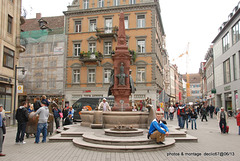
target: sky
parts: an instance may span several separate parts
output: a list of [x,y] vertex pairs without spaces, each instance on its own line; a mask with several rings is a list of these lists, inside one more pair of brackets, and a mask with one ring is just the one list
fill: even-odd
[[[228,20],[228,16],[232,11],[234,7],[238,4],[239,0],[160,0],[160,4],[162,20],[165,33],[166,37],[166,47],[169,57],[170,62],[178,65],[178,70],[181,74],[190,73],[198,73],[200,65],[200,62],[204,61],[205,54],[206,54],[211,43],[218,34],[218,30],[222,23]],[[63,15],[63,11],[67,11],[67,6],[72,3],[73,0],[43,0],[39,1],[33,0],[22,0],[22,6],[26,9],[27,13],[27,18],[35,18],[36,13],[41,13],[43,17],[56,16]],[[186,52],[188,44],[189,43],[188,51],[189,55],[187,59],[186,56],[178,58],[179,55]],[[186,65],[186,60],[189,62]]]

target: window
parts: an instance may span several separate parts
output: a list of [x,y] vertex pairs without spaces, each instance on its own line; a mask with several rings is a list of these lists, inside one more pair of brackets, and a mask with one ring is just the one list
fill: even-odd
[[145,40],[138,40],[137,42],[138,52],[141,53],[145,53]]
[[89,51],[92,53],[96,51],[96,43],[89,43]]
[[233,43],[234,44],[239,41],[240,37],[240,21],[239,21],[233,26],[232,31],[232,37],[233,41],[232,39]]
[[105,69],[104,72],[104,83],[109,83],[110,82],[111,70],[112,69]]
[[138,67],[137,70],[137,82],[145,82],[145,67]]
[[98,7],[104,7],[104,0],[98,0]]
[[56,86],[55,87],[56,83],[56,79],[55,78],[51,78],[48,80],[49,86],[48,84],[49,88],[55,88]]
[[7,32],[11,34],[12,34],[12,25],[13,21],[12,23],[13,19],[14,18],[9,15],[8,16],[8,25]]
[[230,82],[231,81],[230,66],[230,59],[226,60],[223,64],[224,74],[224,82],[225,84]]
[[36,88],[41,88],[42,86],[42,81],[38,80],[37,82],[36,80]]
[[73,83],[79,83],[80,81],[80,70],[78,69],[74,69],[73,72]]
[[136,4],[136,0],[129,0],[129,4]]
[[12,103],[12,87],[10,85],[2,84],[1,83],[0,90],[0,104],[2,104],[4,109],[6,110],[4,111],[11,111]]
[[13,69],[14,67],[14,51],[6,47],[4,47],[3,62],[3,66],[9,68]]
[[105,21],[105,33],[112,33],[112,18],[106,18]]
[[78,44],[74,44],[74,56],[79,56],[81,51],[81,44],[80,43]]
[[84,2],[83,7],[84,9],[88,9],[89,7],[89,0],[84,0],[83,4]]
[[45,44],[41,43],[39,45],[38,43],[37,49],[37,53],[44,53],[44,45]]
[[75,32],[81,32],[81,21],[75,21]]
[[111,55],[112,49],[112,43],[110,42],[105,42],[104,45],[104,54],[107,55]]
[[137,27],[140,28],[144,28],[145,26],[145,15],[137,15]]
[[233,72],[234,80],[238,79],[237,78],[237,72],[236,59],[236,54],[234,54],[233,57]]
[[95,83],[95,69],[89,69],[88,72],[88,83]]
[[128,29],[128,17],[127,16],[125,17],[124,18],[125,29]]
[[222,43],[223,47],[223,53],[228,50],[230,46],[229,43],[229,33],[228,33],[223,37],[222,41],[223,45]]
[[114,4],[115,6],[119,6],[120,4],[120,0],[114,0]]
[[96,19],[92,19],[91,21],[90,19],[90,25],[89,28],[90,26],[89,30],[90,32],[95,31],[96,31]]

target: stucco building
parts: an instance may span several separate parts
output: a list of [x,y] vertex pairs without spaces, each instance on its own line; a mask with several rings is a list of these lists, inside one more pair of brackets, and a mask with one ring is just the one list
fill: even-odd
[[164,55],[166,55],[165,42],[165,34],[161,17],[160,6],[158,0],[128,0],[122,1],[116,0],[112,1],[102,0],[95,0],[91,1],[87,0],[74,0],[70,6],[68,6],[68,11],[64,11],[65,17],[65,32],[67,36],[66,76],[66,84],[65,99],[71,105],[78,99],[82,97],[92,97],[101,96],[106,97],[108,93],[110,73],[113,66],[113,62],[111,56],[115,49],[118,37],[117,33],[119,21],[119,13],[123,10],[125,17],[125,23],[127,42],[128,47],[131,51],[132,59],[131,64],[132,76],[137,90],[130,99],[136,103],[150,96],[154,105],[158,104],[159,95],[159,91],[163,90],[163,81]]
[[239,101],[240,85],[239,87],[240,81],[240,42],[240,3],[238,3],[233,9],[229,15],[227,21],[223,23],[219,30],[218,34],[213,41],[214,66],[214,70],[216,93],[216,106],[220,107],[224,106],[226,110],[231,110],[236,111],[237,108],[240,107]]
[[24,19],[21,15],[21,0],[3,0],[5,1],[0,1],[0,104],[3,104],[3,106],[7,114],[12,115],[14,108],[14,91],[15,85],[14,87],[15,77],[15,68],[18,64],[18,60],[19,54],[20,52],[24,51],[24,47],[20,45],[20,25],[24,23]]

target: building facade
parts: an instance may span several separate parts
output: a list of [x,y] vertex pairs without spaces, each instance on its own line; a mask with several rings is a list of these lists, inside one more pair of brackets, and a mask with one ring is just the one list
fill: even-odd
[[66,24],[65,27],[65,32],[67,36],[66,76],[66,94],[65,99],[71,105],[78,99],[82,97],[92,97],[101,96],[105,97],[108,95],[109,81],[111,70],[113,67],[113,61],[111,56],[114,52],[117,42],[117,33],[119,21],[119,13],[123,10],[125,17],[125,28],[128,48],[131,50],[132,59],[131,64],[132,76],[137,90],[131,97],[132,102],[136,103],[148,97],[151,98],[154,105],[158,104],[159,95],[159,91],[163,90],[163,83],[164,55],[166,54],[165,45],[165,34],[161,18],[159,2],[158,0],[130,0],[120,1],[116,0],[112,1],[96,0],[92,1],[86,0],[74,0],[70,6],[68,6],[68,11],[64,11]]
[[206,62],[204,66],[205,70],[206,86],[206,92],[204,89],[204,95],[206,99],[208,105],[212,104],[213,105],[215,106],[215,93],[214,95],[215,91],[214,78],[214,73],[213,68],[214,64],[213,63],[213,50],[212,45],[208,50],[205,56],[205,60]]
[[15,77],[15,68],[18,64],[18,60],[19,54],[20,52],[24,51],[24,47],[20,45],[20,25],[24,23],[24,19],[21,15],[21,0],[15,0],[13,1],[9,0],[0,1],[0,57],[0,104],[2,104],[7,114],[11,116],[13,114],[14,108],[14,95],[15,89],[14,91],[15,85],[14,87]]
[[[201,84],[201,75],[198,73],[194,73],[196,74],[189,74],[190,91],[191,96],[190,96],[186,98],[188,104],[190,102],[196,103],[200,103],[201,101],[202,96],[201,89],[202,85]],[[186,74],[185,74],[183,75],[182,75],[185,82],[187,82]]]
[[216,106],[221,107],[225,107],[225,110],[231,110],[235,111],[239,107],[239,99],[238,95],[240,91],[240,85],[239,87],[240,81],[240,69],[239,71],[240,65],[240,26],[240,2],[238,5],[234,7],[233,11],[229,15],[227,21],[223,23],[219,30],[218,34],[213,41],[214,67],[215,84],[216,90]]
[[59,104],[61,104],[63,97],[64,99],[65,75],[64,77],[65,65],[66,37],[64,31],[64,16],[46,17],[41,17],[41,13],[37,13],[36,18],[26,19],[25,25],[22,25],[21,40],[21,44],[26,47],[26,51],[20,54],[19,59],[19,65],[24,67],[27,71],[26,76],[21,79],[24,89],[23,93],[19,95],[22,100],[29,100],[31,103],[35,97],[45,95],[49,98],[53,98],[57,99]]

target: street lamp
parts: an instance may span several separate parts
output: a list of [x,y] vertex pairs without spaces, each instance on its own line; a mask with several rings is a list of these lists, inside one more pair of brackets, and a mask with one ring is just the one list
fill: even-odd
[[15,65],[15,75],[14,90],[14,103],[13,118],[13,125],[15,125],[15,121],[16,123],[15,118],[16,103],[16,98],[17,86],[16,88],[17,84],[17,69],[22,69],[22,73],[24,76],[26,69],[25,71],[25,67],[17,67],[17,65]]

